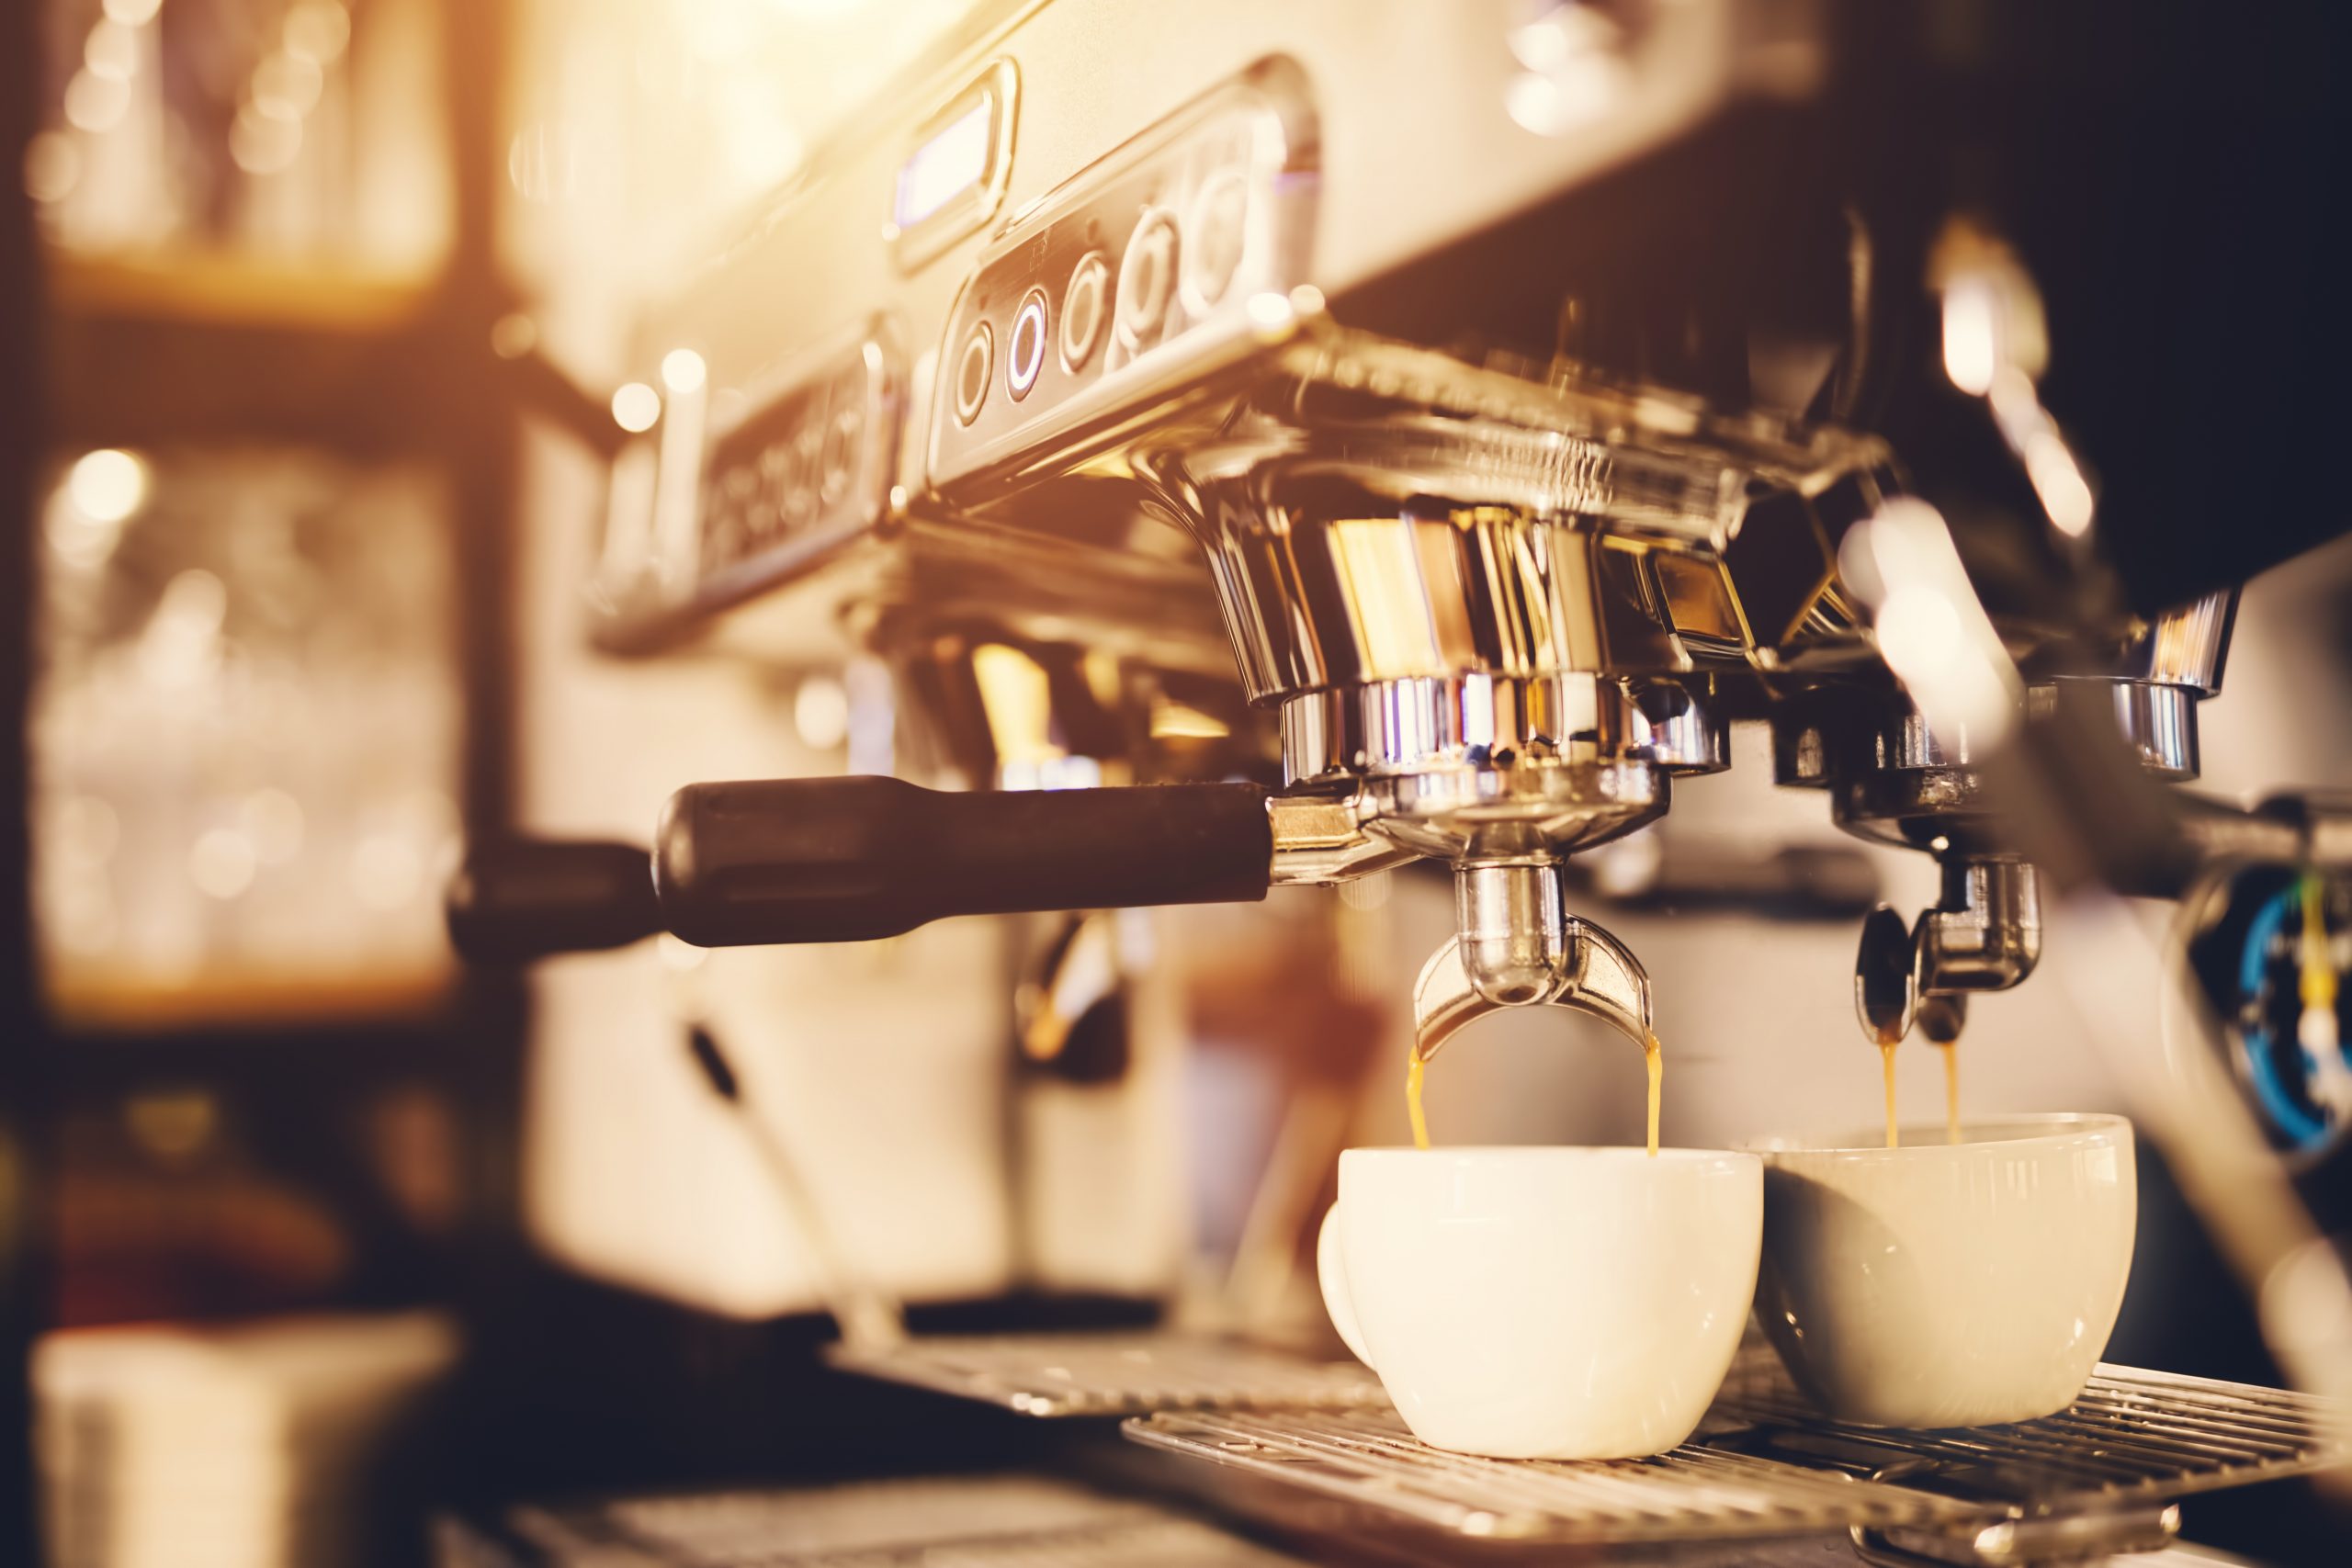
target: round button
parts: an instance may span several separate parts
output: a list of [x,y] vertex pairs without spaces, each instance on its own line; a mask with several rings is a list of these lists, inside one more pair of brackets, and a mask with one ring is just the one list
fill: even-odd
[[1165,209],[1148,211],[1131,235],[1121,262],[1114,330],[1122,346],[1136,353],[1157,341],[1164,324],[1168,304],[1176,286],[1180,244],[1176,220]]
[[986,321],[975,322],[959,356],[955,384],[956,412],[960,423],[968,426],[975,421],[986,400],[993,367],[993,330]]
[[1009,336],[1007,373],[1008,391],[1016,401],[1024,398],[1038,379],[1045,359],[1048,336],[1046,297],[1041,288],[1033,288],[1024,298],[1015,316]]
[[1186,227],[1188,240],[1183,274],[1183,302],[1189,313],[1204,316],[1227,295],[1239,269],[1247,249],[1249,192],[1240,173],[1226,169],[1210,177],[1191,203]]
[[862,434],[862,413],[854,404],[835,412],[825,427],[821,449],[821,475],[820,491],[822,502],[829,506],[837,502],[849,487]]
[[1076,374],[1087,365],[1101,339],[1107,312],[1108,265],[1099,252],[1087,254],[1074,268],[1065,290],[1059,330],[1059,355],[1064,370]]
[[818,501],[815,486],[817,457],[815,433],[804,425],[790,441],[776,447],[780,460],[771,487],[784,527],[799,528],[815,515]]

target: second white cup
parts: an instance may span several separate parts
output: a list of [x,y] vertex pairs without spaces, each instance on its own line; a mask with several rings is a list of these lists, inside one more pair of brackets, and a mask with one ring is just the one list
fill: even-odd
[[1605,1147],[1352,1148],[1340,1156],[1340,1200],[1322,1223],[1317,1263],[1325,1303],[1343,1340],[1377,1374],[1412,1433],[1435,1448],[1500,1458],[1608,1459],[1656,1454],[1681,1443],[1696,1427],[1728,1371],[1754,1294],[1762,1227],[1761,1163],[1749,1153]]
[[1800,1388],[1831,1414],[1863,1425],[1932,1427],[2023,1421],[2061,1411],[2085,1388],[2119,1315],[2132,1258],[2136,1198],[2132,1125],[2120,1116],[2042,1114],[1962,1124],[1961,1143],[1947,1144],[1942,1127],[1905,1129],[1901,1148],[1873,1147],[1866,1135],[1766,1146],[1766,1247],[1757,1314]]

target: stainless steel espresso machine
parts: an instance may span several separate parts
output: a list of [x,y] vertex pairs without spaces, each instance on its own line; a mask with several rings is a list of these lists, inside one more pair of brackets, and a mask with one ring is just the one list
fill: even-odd
[[[461,950],[512,960],[671,936],[696,947],[874,942],[946,917],[1075,912],[1022,950],[1015,1015],[1032,1056],[1058,1052],[1119,964],[1098,910],[1261,900],[1274,886],[1344,885],[1421,861],[1451,868],[1455,922],[1409,989],[1422,1054],[1490,1012],[1558,1005],[1646,1040],[1656,987],[1705,986],[1705,975],[1654,973],[1572,893],[1570,860],[1661,820],[1679,778],[1727,769],[1735,725],[1764,728],[1775,783],[1823,793],[1838,828],[1934,858],[1942,893],[1914,919],[1883,906],[1862,924],[1852,987],[1867,1039],[1957,1038],[1972,998],[2021,985],[2043,959],[2046,902],[2111,911],[2118,895],[2185,899],[2181,1015],[2221,1047],[2144,1118],[2256,1282],[2294,1256],[2310,1284],[2289,1370],[2324,1393],[2349,1388],[2345,1283],[2269,1151],[2320,1160],[2344,1127],[2332,987],[2266,1035],[2237,952],[2327,948],[2352,837],[2323,801],[2241,808],[2175,789],[2199,775],[2199,704],[2219,692],[2242,581],[2351,525],[2317,459],[2343,426],[2344,294],[2318,276],[2312,199],[2346,129],[2324,85],[2346,40],[2328,13],[2194,7],[2156,23],[2128,5],[1892,6],[1826,0],[1484,0],[1464,4],[985,4],[830,139],[706,266],[644,309],[619,415],[584,618],[596,647],[628,660],[718,656],[772,668],[850,660],[889,691],[901,774],[692,784],[639,845],[479,845],[451,899]],[[2041,1562],[2161,1541],[2175,1494],[2319,1465],[2336,1452],[2294,1395],[2118,1380],[2072,1428],[1999,1438],[2000,1484],[1905,1489],[1894,1476],[1961,1451],[1869,1452],[1762,1389],[1725,1394],[1741,1438],[1639,1483],[1694,1486],[1720,1461],[1753,1498],[1519,1493],[1467,1467],[1396,1477],[1361,1380],[1142,1348],[909,1347],[849,1303],[850,1364],[1049,1414],[1130,1415],[1153,1448],[1218,1458],[1353,1538],[1390,1529],[1440,1554],[1498,1536],[1591,1548],[1844,1531],[1883,1561]]]

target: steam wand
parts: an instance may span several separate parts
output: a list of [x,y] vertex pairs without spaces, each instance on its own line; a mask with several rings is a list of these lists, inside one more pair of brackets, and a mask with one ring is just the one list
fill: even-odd
[[686,1043],[695,1066],[715,1094],[735,1112],[808,1244],[820,1294],[847,1346],[858,1351],[884,1351],[900,1345],[907,1337],[900,1304],[849,1264],[831,1230],[824,1222],[794,1159],[774,1129],[744,1097],[741,1079],[707,1021],[690,1021]]

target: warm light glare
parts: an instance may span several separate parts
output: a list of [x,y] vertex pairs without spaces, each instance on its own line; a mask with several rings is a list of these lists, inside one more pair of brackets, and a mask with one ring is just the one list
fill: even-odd
[[510,141],[507,163],[510,183],[526,200],[544,204],[572,197],[579,186],[580,138],[560,125],[552,125],[543,120],[524,127]]
[[1873,630],[1880,653],[1903,683],[1934,734],[1946,743],[1999,747],[2015,726],[2022,698],[2022,684],[1996,628],[1979,603],[1941,514],[1922,501],[1897,500],[1849,531],[1839,550],[1839,574],[1852,591],[1871,604]]
[[118,525],[137,512],[146,498],[148,484],[145,465],[132,454],[115,449],[101,449],[88,453],[75,462],[68,479],[68,496],[77,512],[93,522]]
[[65,119],[76,129],[96,134],[110,130],[121,120],[129,107],[130,94],[126,83],[119,79],[96,75],[86,70],[78,72],[66,85],[62,105]]
[[1947,374],[1954,387],[1967,395],[1981,397],[1991,391],[2000,362],[1996,328],[1996,305],[1992,290],[1979,281],[1962,280],[1945,290],[1942,301],[1943,354]]
[[51,130],[36,135],[28,146],[24,164],[24,179],[27,194],[37,202],[47,204],[63,200],[80,181],[83,161],[74,138],[68,132]]
[[1617,50],[1622,40],[1622,28],[1598,8],[1580,5],[1556,4],[1542,15],[1510,30],[1506,42],[1516,60],[1530,72],[1554,73],[1580,55]]
[[201,685],[217,676],[228,602],[226,586],[212,572],[190,568],[176,574],[165,587],[141,637],[138,657],[140,671],[150,684],[162,691],[186,691]]
[[804,745],[815,751],[828,751],[841,745],[848,736],[851,715],[847,693],[842,682],[823,674],[817,674],[803,678],[795,694],[793,711],[795,730]]
[[1948,597],[1930,590],[1903,586],[1890,593],[1879,610],[1875,621],[1879,649],[1888,666],[1907,683],[1932,678],[1948,670],[1962,647],[1960,617]]
[[348,43],[350,24],[347,10],[334,0],[302,0],[288,13],[282,32],[287,51],[320,65],[330,63],[340,55]]
[[153,20],[160,8],[161,0],[104,0],[103,12],[107,19],[126,27],[136,28]]
[[231,128],[229,141],[231,154],[239,166],[249,174],[261,175],[281,172],[291,165],[300,154],[304,138],[300,118],[271,112],[271,107],[255,102],[242,107]]
[[240,807],[239,826],[244,838],[250,842],[260,863],[279,866],[290,863],[300,852],[305,833],[305,816],[297,799],[283,790],[269,786],[252,793]]
[[537,328],[533,319],[526,313],[515,311],[502,315],[493,322],[491,332],[491,345],[494,354],[503,360],[516,360],[531,354],[537,345]]
[[805,147],[801,134],[768,80],[729,77],[720,83],[714,107],[722,152],[732,175],[749,189],[777,184],[794,172],[805,158]]
[[652,387],[641,382],[630,382],[616,389],[612,398],[611,408],[616,423],[624,430],[636,434],[650,430],[660,419],[662,400]]
[[191,848],[188,863],[189,876],[202,892],[216,899],[228,900],[239,897],[250,887],[257,867],[254,845],[239,831],[219,827],[203,833]]
[[86,68],[93,75],[128,83],[137,73],[140,51],[136,32],[130,28],[109,18],[103,18],[93,27],[85,41],[84,55]]
[[2029,477],[2052,524],[2067,536],[2079,538],[2089,530],[2095,513],[2095,501],[2090,486],[2063,438],[2053,431],[2038,431],[2026,442],[2022,455]]
[[310,113],[321,99],[324,75],[316,62],[290,52],[276,52],[264,59],[254,70],[250,92],[256,107],[277,118],[299,118]]
[[423,856],[408,839],[390,834],[377,834],[362,840],[353,852],[349,868],[349,882],[356,897],[368,908],[380,911],[396,909],[418,897],[424,886],[425,868]]
[[1286,329],[1295,318],[1296,310],[1289,297],[1279,292],[1262,291],[1250,295],[1245,303],[1245,312],[1254,327],[1264,333],[1274,333]]
[[662,360],[661,368],[663,384],[674,394],[690,393],[703,387],[707,378],[707,367],[703,357],[693,350],[681,348],[672,351]]
[[1527,73],[1515,77],[1506,90],[1505,106],[1510,118],[1523,129],[1539,135],[1552,134],[1556,128],[1559,117],[1557,86],[1549,76],[1533,73]]

